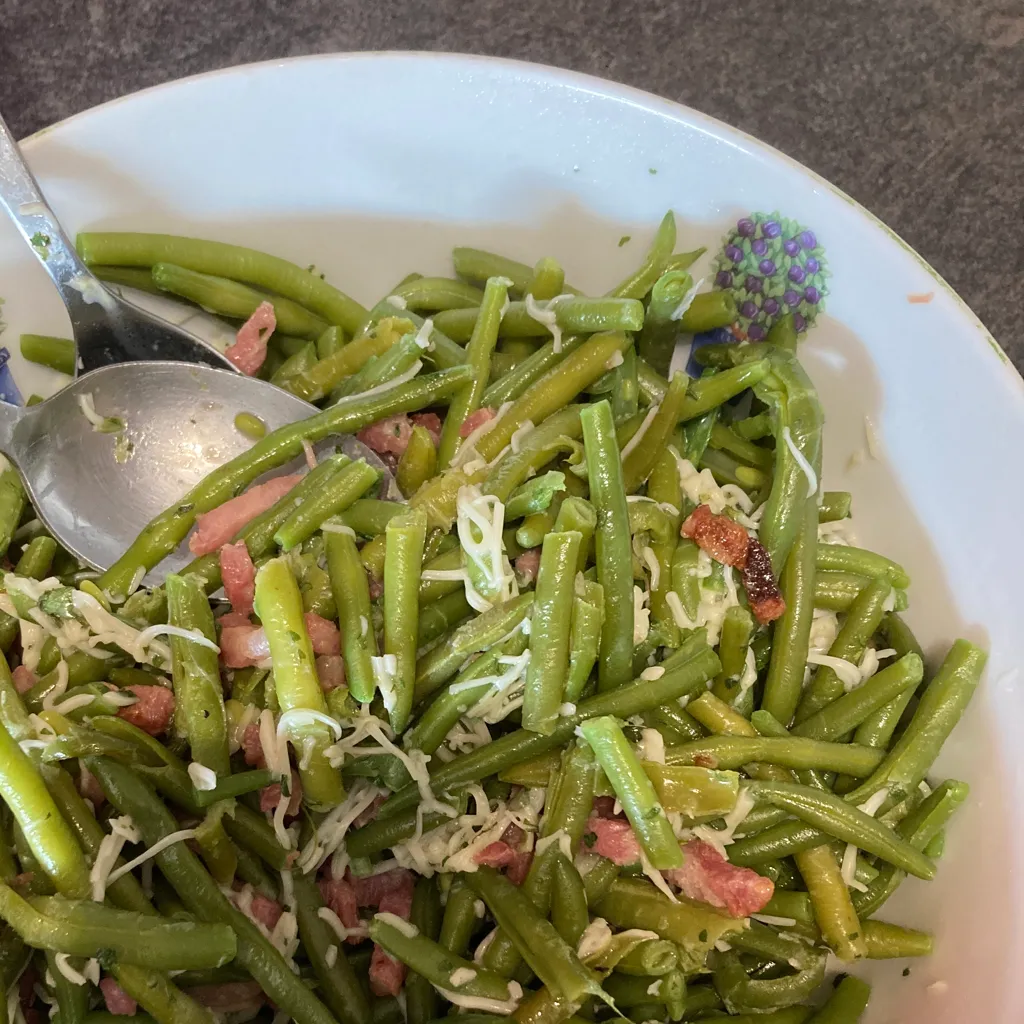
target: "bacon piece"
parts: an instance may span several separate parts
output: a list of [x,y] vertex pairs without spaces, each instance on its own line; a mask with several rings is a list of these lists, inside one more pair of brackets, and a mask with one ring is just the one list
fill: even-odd
[[115,1015],[134,1016],[137,1011],[137,1002],[126,993],[113,977],[107,976],[102,978],[99,984],[108,1012]]
[[16,689],[18,693],[23,695],[29,691],[37,682],[37,678],[34,672],[23,665],[20,665],[12,671],[12,678]]
[[759,623],[765,624],[778,618],[784,613],[786,606],[784,599],[774,577],[770,555],[757,539],[750,537],[746,561],[742,571],[742,578],[750,607]]
[[371,991],[375,996],[383,998],[397,996],[401,991],[407,972],[406,965],[392,957],[378,945],[374,943],[368,972]]
[[460,429],[460,437],[465,438],[469,436],[474,430],[497,417],[496,410],[491,407],[484,406],[478,409],[466,417]]
[[421,426],[430,433],[435,445],[439,444],[442,426],[442,422],[440,418],[437,414],[430,412],[413,413],[410,418],[413,426]]
[[708,505],[702,503],[683,523],[681,529],[682,536],[692,539],[713,558],[723,564],[742,568],[746,561],[749,537],[745,529],[727,516],[714,514]]
[[345,686],[346,678],[343,658],[337,654],[318,655],[315,660],[315,666],[321,689],[326,693]]
[[130,685],[124,689],[134,694],[138,699],[137,703],[121,708],[116,715],[122,718],[153,736],[159,735],[167,729],[175,710],[175,699],[172,691],[168,688],[157,685]]
[[[220,637],[221,659],[228,668],[242,668],[256,665],[270,657],[270,646],[263,628],[250,624],[242,626],[227,626],[222,629]],[[315,654],[336,655],[340,654],[340,632],[335,624],[314,613],[308,612],[304,614],[304,622]]]
[[19,873],[15,876],[11,884],[15,889],[26,889],[31,886],[35,876],[35,872],[31,871]]
[[78,789],[82,797],[90,801],[93,805],[94,809],[98,809],[105,801],[105,793],[97,779],[80,760],[79,765]]
[[246,622],[253,611],[255,587],[255,568],[245,542],[241,540],[235,543],[222,545],[219,550],[219,561],[224,589],[228,600],[232,606],[232,614],[245,617]]
[[519,849],[522,845],[526,835],[525,831],[514,823],[510,823],[503,832],[500,839],[514,850]]
[[366,445],[379,455],[389,454],[400,455],[404,453],[411,437],[412,429],[412,422],[407,414],[402,413],[378,421],[364,428],[357,433],[357,439]]
[[216,624],[221,629],[240,626],[251,627],[252,623],[249,615],[233,611],[229,611],[218,618]]
[[266,766],[265,758],[260,737],[260,731],[257,723],[249,723],[243,732],[241,739],[241,745],[246,765],[261,768]]
[[597,854],[621,866],[634,863],[641,859],[641,847],[629,822],[621,818],[604,818],[593,816],[588,820],[583,839],[583,851]]
[[356,829],[360,828],[376,819],[379,809],[386,800],[386,796],[382,794],[378,794],[367,808],[360,813],[353,821],[352,828]]
[[[260,790],[260,810],[266,813],[273,813],[277,808],[282,796],[282,787],[280,783],[273,783]],[[292,770],[290,793],[285,817],[293,817],[298,813],[302,799],[302,789],[298,773]]]
[[541,553],[541,549],[538,547],[525,550],[516,558],[514,564],[516,572],[525,585],[536,579],[539,569]]
[[592,816],[612,819],[620,817],[615,811],[615,805],[616,801],[613,796],[599,796],[594,798],[593,805]]
[[[378,996],[395,996],[400,991],[407,972],[406,966],[389,955],[379,946],[375,944],[371,956],[369,975],[371,990]],[[394,876],[401,874],[405,876],[402,880],[393,882],[393,887],[381,895],[378,908],[380,913],[390,913],[408,921],[411,915],[412,901],[413,877],[411,873],[400,868],[384,874]],[[379,875],[372,878],[383,878]]]
[[532,851],[515,851],[513,857],[506,870],[506,876],[514,885],[518,886],[522,884],[526,877],[534,859],[534,855]]
[[256,1013],[264,1003],[262,990],[257,982],[236,981],[194,986],[185,989],[186,993],[202,1005],[220,1014],[239,1013]]
[[415,882],[414,874],[407,869],[397,868],[386,872],[360,877],[352,877],[351,880],[359,907],[377,907],[383,911],[385,902],[408,908],[404,911],[392,909],[388,911],[406,919],[411,911],[411,904]]
[[367,572],[368,581],[369,595],[372,601],[378,600],[383,594],[384,589],[382,580],[375,578],[372,573]]
[[758,874],[751,869],[731,864],[713,845],[700,840],[693,840],[683,846],[684,862],[682,867],[664,872],[665,878],[680,889],[689,898],[725,910],[731,917],[742,918],[762,910],[772,897],[774,889],[772,880]]
[[335,623],[312,612],[307,612],[304,616],[304,622],[313,647],[314,653],[318,655],[339,655],[341,650],[340,641],[340,631]]
[[230,540],[240,530],[286,495],[303,478],[299,473],[278,477],[253,487],[206,513],[199,514],[196,518],[196,529],[189,541],[189,549],[193,555],[199,556],[215,551]]
[[266,358],[267,352],[267,343],[276,326],[276,318],[273,305],[268,301],[264,301],[256,309],[249,318],[238,330],[235,342],[226,349],[224,355],[231,362],[244,374],[252,376],[258,372]]
[[283,912],[282,904],[258,892],[254,894],[250,909],[251,916],[270,931],[276,926]]
[[[320,878],[319,885],[322,899],[329,909],[335,913],[345,928],[350,929],[355,929],[359,927],[360,921],[355,891],[351,883],[344,879]],[[346,941],[350,944],[357,944],[363,940],[358,936],[349,936]]]
[[474,860],[477,864],[495,868],[507,867],[515,859],[516,853],[508,844],[502,841],[497,841],[491,843],[476,853]]

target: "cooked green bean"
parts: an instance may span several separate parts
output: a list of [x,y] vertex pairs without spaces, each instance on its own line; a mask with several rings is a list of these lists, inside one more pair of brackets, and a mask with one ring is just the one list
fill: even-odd
[[364,704],[373,699],[375,687],[371,658],[377,655],[376,637],[371,625],[371,613],[368,580],[360,562],[354,538],[345,533],[332,530],[325,534],[325,549],[332,590],[338,611],[342,637],[342,652],[344,659],[347,684],[354,698]]
[[894,588],[905,589],[910,585],[910,578],[902,567],[888,558],[860,548],[837,544],[819,544],[817,548],[816,563],[819,570],[848,572],[872,578],[887,578]]
[[437,471],[437,452],[432,435],[421,425],[413,425],[408,446],[400,459],[395,475],[400,490],[408,497],[415,493],[422,484],[434,476]]
[[46,366],[65,375],[74,376],[76,368],[75,363],[76,353],[75,342],[69,339],[33,334],[22,334],[19,339],[21,355],[31,362]]
[[345,511],[351,504],[369,490],[379,479],[378,472],[361,459],[346,466],[326,483],[321,490],[296,508],[275,533],[274,540],[282,551],[288,551],[307,540],[332,516]]
[[582,536],[576,532],[548,533],[544,539],[536,585],[530,640],[530,660],[527,668],[522,715],[523,727],[532,731],[549,734],[553,731],[563,699],[563,691],[569,666],[573,598],[578,557]]

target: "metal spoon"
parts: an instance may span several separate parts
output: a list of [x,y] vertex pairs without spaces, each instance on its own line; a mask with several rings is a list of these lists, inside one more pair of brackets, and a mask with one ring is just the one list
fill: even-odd
[[114,363],[138,360],[177,360],[202,363],[233,370],[232,364],[220,353],[200,339],[156,317],[108,290],[83,263],[46,202],[38,185],[21,156],[17,143],[0,116],[0,206],[4,207],[56,286],[68,311],[77,348],[77,367],[81,373]]
[[[98,569],[111,565],[149,520],[176,501],[212,470],[250,448],[253,442],[233,425],[237,413],[256,413],[271,430],[307,417],[318,410],[283,389],[250,377],[205,366],[166,362],[133,362],[107,366],[85,374],[42,403],[24,409],[0,402],[0,448],[20,470],[29,496],[47,530],[74,555]],[[352,437],[343,436],[330,441],[354,458],[364,458],[385,474],[382,497],[399,497],[390,473],[376,455]],[[122,431],[106,433],[92,427],[82,408],[82,398],[103,417],[116,417],[124,424]],[[180,567],[191,557],[185,548],[162,563],[160,573]]]

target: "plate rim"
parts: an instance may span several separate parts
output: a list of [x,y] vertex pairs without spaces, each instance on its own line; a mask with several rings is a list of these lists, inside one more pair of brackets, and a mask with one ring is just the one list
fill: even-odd
[[169,91],[205,80],[243,75],[250,72],[305,63],[375,61],[431,61],[493,67],[538,78],[542,76],[549,82],[579,88],[610,100],[625,100],[656,113],[667,113],[750,154],[769,157],[808,177],[869,221],[916,261],[953,300],[959,314],[970,328],[973,342],[991,350],[997,357],[1007,384],[1014,389],[1014,401],[1024,407],[1024,376],[992,333],[962,297],[914,247],[876,215],[821,174],[768,143],[718,118],[690,106],[649,91],[588,73],[521,59],[459,52],[422,50],[365,50],[296,55],[237,64],[184,76],[133,91],[92,106],[46,126],[20,140],[19,144],[27,154],[50,133],[66,125],[154,93]]

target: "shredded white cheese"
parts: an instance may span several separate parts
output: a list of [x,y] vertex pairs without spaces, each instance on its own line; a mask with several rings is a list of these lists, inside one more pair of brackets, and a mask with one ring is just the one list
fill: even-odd
[[660,409],[660,404],[655,403],[651,406],[636,432],[621,450],[620,455],[621,459],[625,460],[640,443],[657,414]]
[[644,728],[641,733],[640,746],[640,755],[643,760],[660,764],[665,764],[665,744],[663,736],[657,729],[649,728]]
[[807,654],[807,660],[809,664],[828,667],[833,670],[843,684],[844,688],[848,691],[860,685],[861,681],[861,674],[858,666],[844,659],[811,651]]
[[198,762],[192,761],[188,766],[187,772],[196,790],[205,791],[211,791],[215,789],[217,784],[217,773]]
[[546,327],[552,335],[553,341],[553,351],[557,353],[561,352],[562,342],[562,330],[557,322],[556,307],[562,300],[574,298],[569,294],[558,295],[544,303],[540,303],[530,294],[526,294],[525,299],[525,309],[529,316]]
[[650,610],[647,605],[649,593],[635,585],[633,589],[634,602],[633,644],[642,643],[647,637],[650,629]]
[[496,603],[501,604],[517,595],[518,591],[514,573],[504,550],[502,534],[504,522],[504,505],[495,495],[483,495],[477,485],[466,485],[459,489],[457,497],[457,533],[464,556],[481,570],[489,592],[495,595],[494,601],[479,593],[467,575],[465,582],[466,597],[471,606],[478,612],[486,611]]
[[679,304],[670,316],[671,321],[680,321],[692,303],[705,279],[701,278],[691,286],[691,287],[685,294]]
[[794,459],[806,476],[808,483],[807,497],[818,494],[818,477],[810,463],[798,448],[793,440],[789,427],[787,426],[782,428],[782,436]]
[[384,912],[380,912],[375,915],[375,920],[394,928],[408,938],[416,938],[419,934],[419,929],[412,923],[392,913]]
[[522,987],[516,982],[511,980],[508,984],[509,999],[505,1001],[479,996],[470,996],[438,987],[439,993],[451,1003],[465,1010],[476,1010],[481,1012],[507,1016],[515,1012],[522,996]]
[[478,972],[470,968],[460,967],[453,971],[449,977],[449,985],[454,988],[458,988],[473,981],[477,977]]
[[156,856],[164,850],[177,843],[195,837],[196,829],[182,829],[169,834],[158,841],[137,857],[111,872],[107,879],[107,885],[111,884],[121,877],[127,874],[151,858]]

